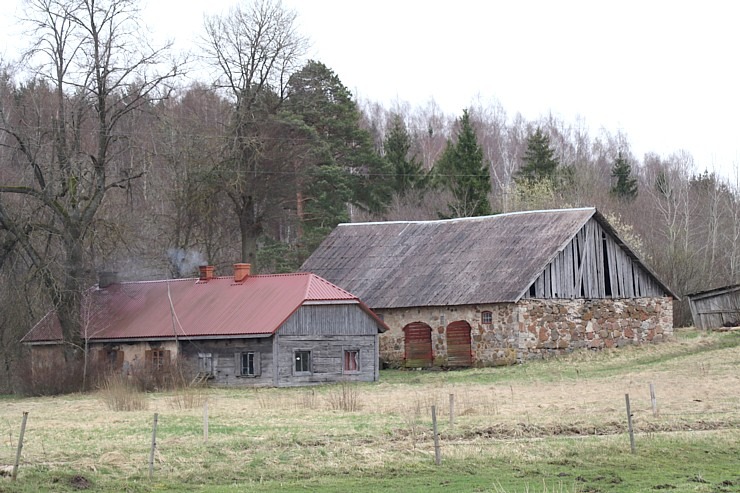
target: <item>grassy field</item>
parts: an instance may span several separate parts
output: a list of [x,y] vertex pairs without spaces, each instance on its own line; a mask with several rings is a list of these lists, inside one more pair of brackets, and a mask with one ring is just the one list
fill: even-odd
[[[740,492],[740,333],[704,334],[684,330],[671,342],[653,346],[589,352],[512,367],[443,372],[383,371],[380,384],[324,386],[311,388],[243,390],[209,389],[145,395],[146,411],[110,412],[101,393],[47,398],[0,397],[0,472],[13,464],[22,414],[30,412],[18,481],[0,476],[0,492],[73,491],[346,492],[627,492],[650,491],[687,492]],[[147,477],[153,413],[157,412],[159,420],[153,479]],[[437,408],[442,464],[435,466],[430,406]],[[636,433],[636,454],[630,452],[624,396],[629,393]],[[208,399],[209,435],[207,443],[203,435],[203,403]],[[655,386],[659,414],[654,417],[648,387]],[[450,424],[450,394],[454,395],[454,422]]]

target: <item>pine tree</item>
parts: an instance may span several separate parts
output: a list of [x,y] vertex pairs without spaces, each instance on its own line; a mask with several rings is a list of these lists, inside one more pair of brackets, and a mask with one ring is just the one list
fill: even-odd
[[635,199],[638,193],[638,189],[637,180],[631,174],[631,166],[620,150],[615,161],[612,171],[612,177],[617,178],[616,182],[610,190],[610,193],[621,200],[630,201]]
[[464,110],[463,115],[460,120],[460,128],[455,145],[449,140],[443,154],[435,167],[435,175],[437,184],[444,186],[452,192],[455,201],[448,205],[452,217],[467,217],[487,215],[492,213],[487,194],[491,191],[491,184],[488,166],[484,162],[482,149],[479,145],[474,131],[470,122],[468,111]]
[[376,153],[370,134],[360,126],[360,112],[350,92],[333,71],[321,62],[309,61],[302,69],[291,76],[288,89],[289,95],[285,106],[286,110],[301,118],[307,126],[311,127],[322,140],[328,154],[325,166],[333,165],[339,167],[343,174],[338,175],[332,170],[332,176],[339,178],[349,187],[350,197],[347,201],[363,209],[375,212],[383,211],[389,202],[392,191],[390,180],[392,174],[387,163]]
[[529,184],[535,183],[543,180],[547,180],[554,183],[557,177],[559,163],[554,154],[554,150],[550,148],[550,142],[549,137],[538,128],[528,139],[527,144],[527,149],[523,158],[523,165],[515,175],[515,179],[519,182],[525,182]]
[[399,115],[394,115],[392,119],[391,126],[385,139],[384,144],[385,158],[393,169],[395,179],[393,185],[395,191],[402,196],[412,189],[421,189],[425,187],[426,183],[426,175],[422,167],[421,162],[417,160],[415,156],[409,158],[408,156],[411,145],[411,140],[406,127],[402,119]]

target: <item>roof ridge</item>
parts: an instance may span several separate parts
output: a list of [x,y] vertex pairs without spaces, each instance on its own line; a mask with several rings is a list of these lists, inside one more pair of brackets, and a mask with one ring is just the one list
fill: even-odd
[[[189,277],[187,278],[161,279],[137,280],[119,281],[113,284],[115,285],[132,284],[148,284],[161,283],[178,282],[201,281],[200,277]],[[309,274],[305,272],[293,272],[291,273],[254,274],[250,274],[247,278],[260,277],[276,277],[299,276]],[[219,279],[234,279],[234,275],[221,275],[217,276],[213,276],[210,280]]]
[[304,294],[304,300],[314,299],[313,298],[309,298],[309,294],[314,283],[320,283],[334,290],[338,291],[347,296],[351,297],[352,299],[359,300],[357,296],[335,284],[329,281],[318,275],[311,272],[306,272],[304,273],[310,276],[306,285],[306,290]]
[[360,222],[352,223],[341,223],[337,226],[351,226],[400,224],[423,224],[440,223],[459,222],[483,220],[494,218],[528,214],[543,213],[573,212],[592,211],[596,211],[596,207],[592,206],[587,207],[573,208],[550,209],[523,211],[516,211],[498,214],[479,216],[446,219],[430,220],[407,220],[385,221]]
[[197,281],[200,279],[196,277],[194,278],[185,278],[165,279],[143,280],[123,281],[119,281],[112,284],[112,285],[135,284],[152,284],[157,283],[178,282],[193,281]]

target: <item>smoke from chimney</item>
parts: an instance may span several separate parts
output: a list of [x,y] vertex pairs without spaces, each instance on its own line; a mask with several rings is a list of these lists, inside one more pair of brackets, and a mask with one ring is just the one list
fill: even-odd
[[199,266],[208,264],[208,263],[204,255],[200,252],[196,250],[187,250],[180,248],[170,248],[166,253],[175,273],[176,277],[184,277],[192,275],[196,272]]

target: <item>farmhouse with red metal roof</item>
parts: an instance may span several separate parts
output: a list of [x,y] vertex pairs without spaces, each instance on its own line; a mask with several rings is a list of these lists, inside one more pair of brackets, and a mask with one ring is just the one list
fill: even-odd
[[[208,379],[217,384],[235,386],[291,386],[344,380],[373,381],[378,379],[378,333],[387,329],[386,324],[354,295],[311,273],[250,275],[250,264],[235,264],[233,276],[214,276],[214,267],[202,266],[198,278],[154,281],[102,283],[89,291],[85,303],[88,308],[82,324],[82,337],[96,361],[127,373],[141,367],[153,371],[166,368],[175,361],[202,379]],[[31,346],[35,365],[54,360],[51,352],[59,351],[61,329],[56,316],[52,311],[24,337],[23,342]]]

